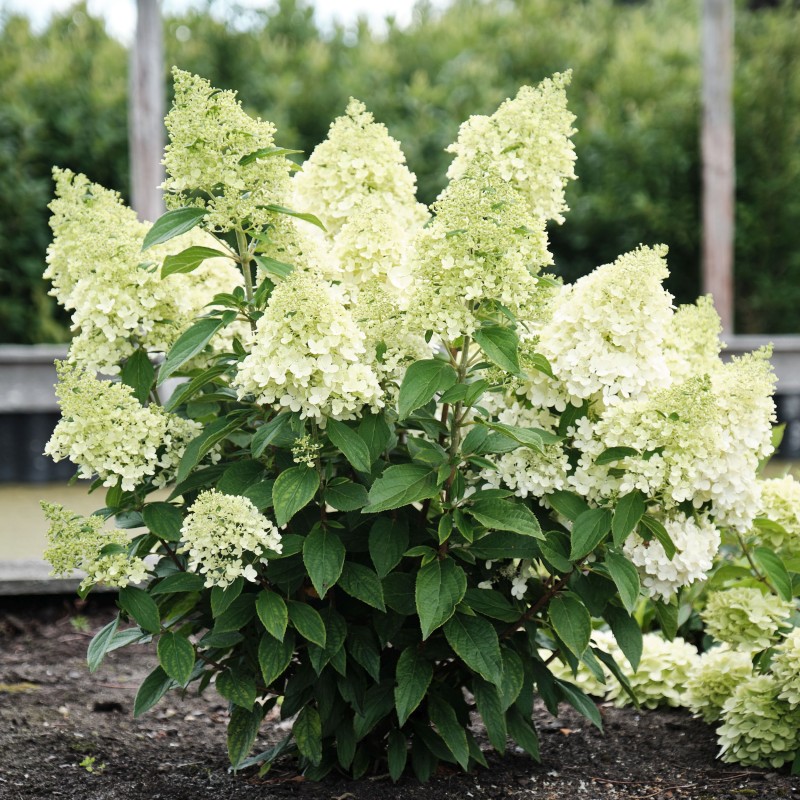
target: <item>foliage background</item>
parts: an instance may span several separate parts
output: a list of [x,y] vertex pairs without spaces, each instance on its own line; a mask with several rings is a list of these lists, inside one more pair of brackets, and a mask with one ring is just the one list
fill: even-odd
[[[360,97],[400,141],[418,178],[420,200],[430,203],[440,190],[448,157],[443,151],[468,113],[489,113],[523,83],[534,83],[556,71],[573,68],[570,104],[581,123],[576,139],[579,179],[567,192],[571,211],[564,226],[552,229],[556,265],[570,280],[642,243],[668,243],[672,275],[667,285],[681,303],[699,294],[699,4],[694,0],[644,0],[640,2],[533,0],[454,0],[443,13],[418,3],[413,23],[404,30],[391,25],[384,39],[364,25],[321,32],[304,0],[280,0],[271,9],[224,22],[201,10],[165,19],[166,62],[203,75],[222,88],[237,88],[246,109],[278,124],[280,144],[310,153],[351,96]],[[68,334],[41,278],[50,233],[47,224],[52,164],[71,168],[127,196],[127,52],[80,3],[37,34],[23,16],[0,16],[0,342],[62,341]],[[737,221],[736,260],[737,328],[740,332],[788,333],[800,328],[800,36],[800,11],[796,4],[771,3],[755,10],[740,3],[736,21]]]

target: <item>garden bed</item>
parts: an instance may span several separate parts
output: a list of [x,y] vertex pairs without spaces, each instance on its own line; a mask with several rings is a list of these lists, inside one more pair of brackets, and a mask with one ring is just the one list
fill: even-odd
[[[642,711],[601,706],[606,732],[604,736],[565,706],[561,717],[553,719],[541,708],[538,717],[542,764],[513,753],[501,759],[487,751],[491,769],[468,775],[443,770],[425,787],[408,778],[395,785],[379,774],[357,782],[332,777],[317,785],[293,773],[291,762],[280,762],[262,779],[252,770],[230,774],[226,750],[227,706],[212,690],[203,697],[171,695],[139,720],[131,716],[136,688],[156,662],[150,647],[129,648],[112,653],[96,674],[88,675],[84,653],[93,633],[114,615],[112,598],[98,598],[80,609],[66,599],[5,599],[0,607],[0,754],[0,798],[60,798],[64,800],[177,800],[281,798],[329,798],[333,800],[536,798],[543,800],[630,798],[707,800],[800,797],[800,780],[786,774],[723,764],[714,759],[716,747],[713,729],[681,710]],[[285,725],[273,718],[264,724],[255,752],[265,749],[286,735]]]

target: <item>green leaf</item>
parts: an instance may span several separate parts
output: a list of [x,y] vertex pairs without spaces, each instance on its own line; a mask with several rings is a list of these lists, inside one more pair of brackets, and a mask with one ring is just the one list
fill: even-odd
[[214,633],[220,633],[240,630],[256,615],[255,604],[255,595],[249,593],[240,596],[235,599],[225,611],[218,616],[214,626]]
[[646,510],[645,497],[641,491],[635,490],[620,498],[614,511],[612,523],[612,534],[614,545],[620,547],[639,523]]
[[640,525],[647,531],[661,544],[668,559],[672,559],[676,553],[676,548],[669,534],[666,529],[660,521],[649,515],[646,514],[641,517]]
[[430,720],[462,769],[467,770],[469,762],[469,749],[464,728],[459,722],[452,707],[435,694],[431,694],[428,699],[428,712]]
[[123,610],[139,624],[141,628],[151,633],[159,633],[161,628],[158,607],[146,591],[132,586],[128,586],[120,589],[118,596],[119,603]]
[[322,729],[320,717],[318,711],[309,704],[302,708],[293,725],[292,732],[299,751],[304,756],[314,765],[318,765],[322,759]]
[[509,733],[514,741],[537,762],[541,761],[540,756],[538,736],[531,720],[525,718],[519,710],[515,707],[511,707],[507,712],[506,716]]
[[596,705],[586,696],[584,692],[577,687],[565,681],[556,679],[556,683],[565,699],[569,704],[590,721],[602,732],[602,720]]
[[145,679],[137,692],[134,702],[134,717],[138,717],[154,706],[172,687],[176,685],[175,681],[167,675],[161,666],[157,666]]
[[271,420],[258,428],[251,441],[251,453],[254,458],[259,458],[263,453],[267,446],[277,439],[290,427],[292,420],[292,415],[289,413],[279,413]]
[[144,523],[150,531],[161,539],[168,542],[176,542],[180,541],[183,522],[183,515],[179,508],[165,502],[156,502],[145,505],[142,512]]
[[189,401],[198,391],[224,373],[230,367],[226,364],[217,364],[201,372],[189,381],[178,386],[163,405],[165,411],[172,411],[185,402]]
[[467,589],[464,600],[476,613],[506,622],[517,622],[522,614],[515,609],[504,595],[494,589]]
[[653,604],[660,627],[665,638],[670,641],[674,639],[677,633],[678,625],[678,606],[672,603],[668,604],[658,600],[654,600]]
[[408,752],[407,741],[404,735],[396,729],[391,731],[388,738],[387,757],[389,774],[392,781],[396,783],[402,775],[406,765]]
[[781,598],[786,601],[791,601],[793,597],[792,582],[791,578],[782,560],[777,554],[765,547],[757,547],[753,552],[753,556],[766,575],[766,576]]
[[109,651],[120,621],[119,613],[114,619],[100,630],[93,638],[89,645],[87,652],[87,661],[90,673],[95,672],[99,667],[105,656]]
[[[241,416],[237,415],[232,418],[229,416],[218,419],[206,426],[204,430],[187,445],[178,467],[176,478],[176,483],[181,484],[186,480],[193,469],[210,450],[232,432],[238,429],[241,423]],[[210,477],[217,477],[218,473],[211,472]],[[178,496],[174,490],[170,498]]]
[[369,450],[371,462],[376,461],[387,446],[391,440],[392,432],[383,414],[378,414],[370,413],[363,416],[359,425],[359,434],[366,444]]
[[503,678],[503,661],[499,646],[498,636],[494,626],[482,617],[457,614],[444,625],[444,632],[450,646],[469,668],[494,685],[499,686]]
[[371,469],[371,455],[368,447],[359,434],[342,422],[329,418],[326,425],[326,432],[330,440],[342,453],[357,471],[369,473]]
[[[523,446],[542,452],[545,444],[552,444],[560,441],[561,437],[541,429],[525,428],[498,422],[482,421],[482,424]],[[492,449],[500,452],[509,451],[506,447],[500,448],[496,447]],[[483,450],[489,452],[484,445]]]
[[236,461],[225,469],[216,486],[217,491],[224,494],[244,496],[246,491],[252,486],[262,481],[265,474],[264,466],[256,460],[244,458],[242,460]]
[[286,156],[294,154],[303,154],[302,150],[289,149],[278,147],[265,147],[252,152],[240,158],[238,164],[245,166],[260,159],[279,156]]
[[509,328],[493,325],[480,327],[474,334],[474,338],[489,359],[504,370],[517,375],[520,371],[519,359],[517,350],[519,341],[515,332]]
[[294,651],[294,636],[290,631],[282,641],[278,641],[268,634],[264,634],[259,641],[258,652],[258,659],[265,687],[269,688],[285,671],[290,664]]
[[465,595],[467,582],[464,570],[449,557],[442,560],[436,559],[423,566],[417,574],[415,589],[415,601],[421,628],[423,640],[428,638],[433,631],[442,625],[453,616],[456,607]]
[[348,479],[336,478],[327,484],[325,491],[325,502],[338,511],[353,511],[364,507],[368,502],[368,494],[365,487]]
[[205,318],[197,321],[182,333],[170,349],[164,362],[160,368],[157,384],[161,385],[164,381],[188,361],[203,350],[215,334],[223,325],[223,320],[215,318]]
[[506,751],[507,729],[505,715],[497,688],[493,685],[476,676],[472,681],[472,689],[478,711],[484,723],[489,740],[496,751],[501,754]]
[[347,649],[357,664],[359,664],[377,684],[380,680],[380,672],[381,660],[375,636],[370,629],[364,626],[351,626],[347,639]]
[[791,775],[800,775],[800,750],[795,757],[791,767]]
[[396,670],[396,686],[394,690],[394,698],[400,727],[402,727],[424,698],[432,679],[433,669],[431,662],[424,658],[416,646],[410,646],[403,651],[398,660]]
[[195,573],[179,572],[167,576],[153,587],[149,589],[149,593],[153,595],[190,592],[198,592],[204,590],[205,582],[203,576]]
[[226,587],[215,586],[211,589],[210,600],[212,616],[216,618],[223,614],[240,595],[244,587],[244,579],[239,577]]
[[140,348],[135,351],[125,362],[122,367],[120,376],[122,383],[132,388],[134,395],[142,405],[146,405],[155,376],[155,369],[150,361],[146,351]]
[[306,603],[288,599],[287,603],[289,620],[299,633],[307,640],[324,649],[326,642],[326,627],[319,613],[312,607]]
[[259,267],[267,274],[280,279],[285,279],[291,274],[294,268],[292,265],[263,255],[255,254],[254,258]]
[[571,521],[575,521],[579,515],[590,509],[583,497],[565,490],[557,490],[547,496],[548,501],[552,507],[560,515]]
[[206,209],[194,207],[187,207],[168,211],[157,220],[148,231],[143,240],[142,252],[153,246],[167,241],[192,229],[197,226],[206,214]]
[[612,515],[608,509],[597,508],[588,510],[582,513],[575,519],[571,533],[571,546],[569,559],[574,562],[591,553],[603,540],[611,529]]
[[241,764],[248,756],[254,743],[261,725],[263,711],[259,705],[251,712],[237,705],[232,710],[227,731],[227,743],[229,758],[234,770],[238,769]]
[[408,525],[404,520],[394,519],[387,517],[379,517],[370,529],[369,538],[369,548],[370,556],[379,577],[383,578],[387,576],[401,560],[405,551],[408,547],[409,537]]
[[192,272],[203,263],[206,259],[213,258],[231,258],[230,254],[211,248],[200,246],[192,246],[175,255],[167,256],[164,260],[161,272],[161,280],[172,274],[180,273],[183,274]]
[[172,632],[164,632],[158,642],[157,652],[159,663],[167,675],[174,679],[181,686],[186,685],[192,673],[195,662],[195,655],[193,647],[187,638]]
[[425,405],[434,397],[437,392],[446,390],[455,384],[457,380],[457,374],[449,363],[440,359],[428,359],[415,362],[409,366],[402,381],[398,398],[399,420],[406,419],[413,411]]
[[254,678],[248,671],[240,669],[236,670],[229,669],[223,671],[217,675],[215,686],[218,692],[224,697],[236,705],[248,710],[253,709],[257,696],[257,689]]
[[372,486],[369,492],[369,505],[363,509],[361,513],[375,513],[400,507],[432,497],[438,493],[436,474],[427,467],[415,464],[402,464],[388,467]]
[[495,531],[487,534],[476,541],[469,551],[478,557],[489,560],[501,560],[511,558],[525,558],[530,559],[538,557],[540,548],[537,540],[532,537],[505,531]]
[[498,688],[502,710],[507,710],[518,698],[525,684],[526,677],[524,667],[520,656],[514,651],[504,646],[501,650],[503,662],[503,679]]
[[538,520],[530,509],[518,501],[498,499],[477,500],[468,510],[468,513],[489,529],[507,531],[540,539],[544,539]]
[[383,579],[384,595],[386,604],[394,611],[404,616],[410,616],[416,613],[414,576],[408,573],[392,572]]
[[344,591],[351,596],[381,611],[385,611],[385,607],[382,584],[377,574],[364,565],[348,562],[343,567],[339,580],[339,584]]
[[269,204],[264,207],[270,211],[294,217],[310,223],[320,228],[321,230],[326,231],[326,229],[322,222],[315,216],[309,213],[298,212],[282,206],[273,204]]
[[605,561],[610,576],[618,589],[620,598],[626,610],[632,613],[639,599],[640,587],[640,579],[636,567],[623,555],[608,551]]
[[563,593],[551,599],[548,611],[549,620],[555,632],[573,654],[580,658],[588,646],[592,631],[590,614],[584,605],[575,595]]
[[288,612],[285,601],[279,594],[268,590],[261,590],[256,599],[256,610],[258,617],[269,634],[279,641],[283,641],[288,623]]
[[526,356],[526,366],[529,365],[538,371],[541,372],[551,378],[555,377],[550,363],[546,357],[538,353],[534,353]]
[[273,501],[277,525],[280,527],[289,522],[294,515],[311,501],[319,488],[319,476],[316,470],[312,469],[305,465],[298,465],[280,473],[275,481],[273,488]]
[[313,585],[321,599],[325,597],[328,591],[337,581],[342,572],[345,556],[345,549],[338,535],[329,531],[321,525],[316,525],[305,539],[303,550],[303,560]]
[[634,448],[622,446],[608,448],[600,453],[595,460],[595,465],[603,465],[616,462],[630,456],[638,455],[638,451]]
[[597,647],[589,648],[594,654],[608,669],[619,683],[636,708],[640,707],[639,701],[630,683],[629,679],[621,669],[612,655],[603,651]]

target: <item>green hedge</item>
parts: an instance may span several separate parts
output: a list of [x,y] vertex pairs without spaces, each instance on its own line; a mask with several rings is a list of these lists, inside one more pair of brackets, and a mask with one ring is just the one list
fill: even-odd
[[[606,0],[564,3],[559,0],[455,0],[444,13],[419,6],[409,29],[390,28],[386,39],[377,37],[365,26],[320,35],[311,10],[300,0],[282,0],[267,12],[252,12],[235,26],[196,11],[165,20],[167,62],[208,76],[215,85],[238,89],[246,108],[278,124],[281,142],[310,152],[327,132],[319,121],[341,114],[350,95],[361,98],[404,144],[411,168],[418,174],[420,199],[429,203],[438,193],[449,156],[443,152],[467,114],[488,112],[523,83],[533,83],[556,71],[573,68],[570,102],[579,119],[577,180],[567,195],[573,212],[551,233],[557,262],[570,279],[641,243],[668,243],[672,273],[668,286],[681,303],[699,293],[699,80],[698,4],[693,0],[616,3]],[[21,17],[5,16],[0,28],[0,185],[7,187],[0,198],[0,341],[31,342],[65,338],[65,328],[40,279],[48,236],[46,203],[51,191],[49,169],[53,163],[87,173],[90,178],[127,194],[126,53],[80,5],[36,35]],[[743,332],[792,332],[800,328],[800,92],[800,11],[787,6],[777,9],[737,10],[737,217],[736,276],[738,329]]]

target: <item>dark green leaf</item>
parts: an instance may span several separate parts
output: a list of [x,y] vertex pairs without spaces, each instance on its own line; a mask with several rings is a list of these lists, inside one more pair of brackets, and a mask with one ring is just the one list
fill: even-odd
[[167,241],[192,229],[197,226],[206,214],[206,209],[194,207],[187,207],[168,211],[157,220],[148,231],[143,240],[142,251],[146,250],[153,246]]
[[110,648],[118,627],[120,620],[119,614],[114,619],[100,630],[93,638],[89,645],[87,652],[87,661],[90,673],[96,672]]
[[294,650],[294,636],[290,631],[282,641],[278,641],[268,634],[264,634],[260,640],[258,650],[258,659],[265,687],[269,688],[275,680],[281,676],[290,664]]
[[406,573],[394,572],[387,575],[383,580],[385,602],[392,610],[404,616],[410,616],[416,613],[415,600],[415,580],[413,575]]
[[225,670],[217,675],[215,686],[218,692],[224,697],[236,705],[248,710],[253,709],[257,696],[257,688],[252,675],[244,670]]
[[526,366],[529,365],[538,371],[541,372],[551,378],[555,377],[550,363],[546,357],[538,353],[534,353],[526,356]]
[[425,659],[415,645],[405,649],[398,660],[396,670],[396,686],[394,690],[394,697],[399,723],[401,728],[425,696],[433,676],[433,668],[431,662]]
[[234,706],[228,725],[227,734],[227,742],[229,758],[234,770],[238,769],[241,764],[249,755],[259,730],[263,716],[263,712],[260,706],[256,706],[251,712],[239,706]]
[[608,448],[598,455],[595,461],[596,465],[603,465],[616,462],[626,457],[638,455],[638,451],[631,447],[620,446]]
[[292,730],[299,752],[315,765],[319,764],[322,759],[322,729],[320,717],[318,711],[310,705],[305,705],[295,720]]
[[[210,450],[232,432],[238,429],[241,423],[241,419],[238,415],[234,417],[222,417],[209,424],[203,431],[188,444],[180,461],[175,481],[180,484],[186,480],[193,469]],[[216,477],[217,473],[211,472],[210,477]],[[171,496],[175,495],[174,491]]]
[[273,204],[267,204],[266,209],[275,213],[283,214],[297,218],[310,223],[320,228],[321,230],[326,231],[326,229],[322,222],[315,216],[313,214],[298,212],[282,206]]
[[179,572],[167,576],[152,588],[148,591],[152,595],[202,591],[204,587],[205,583],[203,576],[195,573]]
[[208,258],[231,258],[230,254],[211,248],[200,246],[192,246],[175,255],[167,256],[164,260],[161,272],[161,278],[163,279],[172,274],[179,273],[189,273],[193,271]]
[[226,587],[222,587],[217,585],[212,588],[210,595],[211,608],[213,617],[218,617],[226,611],[237,597],[239,597],[244,587],[244,579],[239,577]]
[[506,622],[516,622],[522,614],[515,609],[504,595],[494,589],[467,589],[464,600],[477,613]]
[[590,509],[583,497],[565,490],[557,490],[547,496],[547,500],[556,512],[567,519],[572,521],[576,520],[578,516]]
[[427,639],[430,634],[453,616],[456,607],[465,595],[467,582],[465,573],[451,558],[440,560],[436,559],[423,566],[417,574],[415,590],[415,600],[423,639]]
[[576,561],[592,552],[604,539],[611,529],[612,515],[608,509],[595,508],[584,511],[575,519],[571,533],[571,546],[569,560]]
[[285,279],[290,275],[294,268],[291,264],[288,264],[266,256],[255,254],[254,258],[259,267],[267,274],[281,279]]
[[406,738],[399,730],[392,730],[389,735],[387,750],[388,767],[391,780],[396,783],[402,775],[406,765],[408,752]]
[[370,556],[379,577],[383,578],[387,576],[401,560],[404,552],[408,547],[409,537],[408,526],[404,520],[394,519],[387,517],[379,517],[370,529],[369,538],[369,548]]
[[505,715],[497,688],[476,675],[472,681],[472,689],[478,711],[484,723],[491,744],[498,753],[504,753],[506,747],[507,731]]
[[251,594],[238,596],[227,609],[218,616],[213,629],[215,633],[220,633],[240,630],[256,615],[255,606],[255,595]]
[[501,650],[503,665],[503,679],[498,688],[501,706],[504,711],[512,705],[519,697],[525,684],[525,670],[520,656],[514,651],[504,646]]
[[158,644],[157,651],[159,663],[167,674],[182,686],[187,683],[192,673],[195,662],[195,654],[192,645],[184,636],[171,632],[166,632],[161,635]]
[[343,511],[353,511],[364,507],[368,502],[368,494],[365,487],[348,479],[338,478],[327,484],[325,491],[325,501],[336,510]]
[[660,521],[649,515],[646,514],[641,517],[640,525],[655,538],[661,544],[668,559],[672,559],[676,553],[676,548],[669,534],[666,529]]
[[252,152],[240,158],[238,164],[244,166],[248,165],[260,159],[271,157],[286,156],[294,154],[300,154],[304,151],[283,148],[279,147],[265,147]]
[[623,555],[608,551],[605,562],[610,576],[616,585],[624,607],[629,613],[633,613],[639,598],[640,585],[639,575],[636,567]]
[[179,508],[165,502],[154,502],[144,506],[142,513],[144,523],[151,532],[160,538],[168,542],[176,542],[180,541],[183,522],[183,516]]
[[385,607],[382,584],[377,574],[365,566],[356,563],[346,562],[342,570],[339,584],[344,591],[351,596],[381,611],[385,611]]
[[283,641],[288,623],[288,613],[285,601],[279,594],[268,590],[262,590],[256,598],[256,611],[260,620],[269,634],[279,641]]
[[282,526],[289,522],[294,515],[312,500],[319,486],[319,476],[317,472],[305,465],[298,465],[280,473],[276,479],[273,489],[273,501],[277,525]]
[[257,461],[249,459],[242,459],[227,467],[218,482],[216,488],[218,492],[225,494],[243,496],[250,487],[262,481],[265,474],[264,466]]
[[793,597],[792,582],[791,578],[781,558],[777,554],[765,547],[757,547],[753,552],[753,556],[766,575],[766,576],[781,598],[786,601],[791,601]]
[[267,447],[290,427],[292,416],[290,413],[280,413],[271,420],[258,428],[255,433],[251,442],[251,453],[254,458],[259,458]]
[[223,320],[215,318],[205,318],[197,321],[181,334],[171,348],[164,362],[160,368],[157,382],[159,386],[184,364],[203,350],[215,334],[223,325]]
[[363,509],[361,513],[375,513],[400,507],[432,497],[438,493],[436,474],[427,467],[415,464],[404,464],[388,467],[381,476],[372,486],[369,493],[370,504]]
[[387,446],[391,438],[392,434],[391,430],[383,414],[378,414],[370,413],[363,416],[359,425],[359,435],[367,445],[370,453],[370,457],[372,462],[376,461]]
[[409,366],[401,384],[398,401],[399,415],[400,420],[407,418],[413,411],[425,405],[434,397],[437,392],[446,390],[455,384],[457,380],[457,374],[449,363],[440,359],[428,359],[415,362]]
[[620,498],[614,511],[612,523],[612,534],[614,545],[620,547],[638,524],[646,510],[645,497],[641,491],[635,490]]
[[342,453],[357,471],[369,473],[371,469],[371,455],[367,445],[359,434],[342,422],[329,418],[326,425],[326,432],[330,440]]
[[161,627],[158,608],[148,593],[141,589],[132,586],[128,586],[120,589],[118,597],[119,603],[123,610],[139,624],[141,628],[151,633],[158,633]]
[[667,640],[672,641],[677,633],[678,623],[678,605],[673,603],[668,604],[658,600],[654,600],[653,604],[660,627],[664,636]]
[[556,682],[562,694],[567,702],[580,713],[589,720],[601,731],[603,730],[601,717],[596,705],[585,694],[582,690],[572,684],[562,680],[556,679]]
[[134,701],[134,717],[138,717],[154,706],[172,687],[176,685],[175,681],[166,674],[163,669],[159,666],[149,674],[140,687]]
[[512,707],[508,710],[506,715],[508,730],[513,740],[535,760],[540,762],[540,757],[538,736],[531,720],[525,718],[516,707]]
[[551,599],[548,611],[549,620],[555,632],[568,648],[569,648],[579,659],[588,646],[592,631],[590,614],[582,602],[575,595],[563,593]]
[[362,626],[351,626],[347,639],[347,650],[355,662],[364,668],[367,673],[377,684],[380,680],[380,668],[381,660],[375,636],[369,628]]
[[306,603],[288,599],[287,603],[289,620],[301,635],[307,640],[324,649],[326,642],[326,627],[319,613],[312,607]]
[[444,625],[444,632],[449,644],[466,665],[492,684],[499,686],[503,678],[503,662],[496,630],[487,620],[481,617],[474,617],[457,614]]
[[475,502],[468,510],[471,515],[487,528],[493,530],[509,531],[515,533],[540,539],[544,539],[538,520],[531,510],[519,501],[498,499],[486,499]]
[[328,530],[320,525],[316,525],[306,538],[303,548],[303,560],[311,580],[320,598],[324,598],[328,591],[337,581],[342,573],[345,556],[345,549],[338,535]]
[[460,724],[452,707],[435,694],[431,694],[428,699],[428,713],[431,721],[460,766],[465,770],[469,767],[469,750],[464,727]]
[[480,327],[474,334],[474,338],[489,359],[504,370],[513,374],[520,373],[519,359],[517,350],[519,341],[515,332],[509,328],[493,325]]
[[137,349],[125,362],[122,366],[120,376],[122,383],[132,388],[134,395],[142,405],[146,405],[155,376],[155,370],[145,350]]
[[539,557],[539,545],[537,540],[532,537],[511,532],[504,531],[490,532],[476,541],[469,551],[480,558],[491,560],[501,560],[511,558],[523,558],[530,559]]

